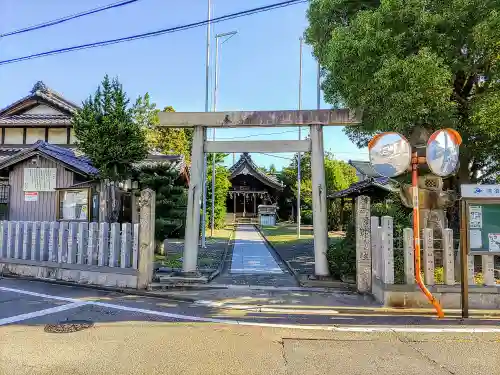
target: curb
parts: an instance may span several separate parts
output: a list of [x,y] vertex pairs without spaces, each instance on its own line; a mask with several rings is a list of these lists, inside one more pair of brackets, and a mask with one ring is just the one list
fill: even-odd
[[4,278],[35,282],[40,282],[53,285],[69,286],[102,291],[114,292],[124,294],[135,295],[145,297],[151,297],[169,300],[179,302],[188,302],[193,303],[199,300],[195,298],[169,295],[164,292],[152,292],[152,291],[123,288],[103,286],[84,284],[82,284],[66,281],[51,279],[46,279],[22,276],[8,274],[4,274],[0,279]]
[[207,280],[207,283],[209,283],[220,274],[221,274],[224,268],[226,260],[227,255],[229,251],[229,249],[233,243],[234,239],[234,235],[236,231],[236,226],[235,224],[226,244],[223,255],[222,255],[220,264],[219,265],[215,271],[210,274]]

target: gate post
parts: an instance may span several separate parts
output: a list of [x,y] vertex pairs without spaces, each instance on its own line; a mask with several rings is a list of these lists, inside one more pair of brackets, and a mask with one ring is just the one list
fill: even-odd
[[194,127],[192,150],[190,179],[188,195],[187,216],[186,220],[185,239],[182,269],[184,273],[193,273],[197,271],[197,265],[198,247],[200,227],[200,210],[201,206],[200,202],[203,185],[204,144],[204,131],[202,126],[199,125]]
[[362,293],[371,292],[372,280],[372,270],[371,239],[370,204],[370,198],[367,196],[358,196],[356,199],[355,220],[356,242],[356,276],[357,290]]
[[328,264],[326,255],[328,244],[327,212],[326,197],[325,170],[324,165],[323,127],[319,124],[314,124],[310,126],[311,149],[312,194],[313,214],[314,243],[315,265],[315,276],[329,276],[329,271]]

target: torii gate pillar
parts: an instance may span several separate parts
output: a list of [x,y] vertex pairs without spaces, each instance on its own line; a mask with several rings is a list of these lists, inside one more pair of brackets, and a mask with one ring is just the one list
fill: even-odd
[[[340,126],[357,125],[360,121],[356,114],[347,109],[340,110],[325,110],[226,112],[192,112],[188,113],[170,112],[159,112],[160,126],[194,128],[190,177],[183,262],[183,273],[192,274],[197,272],[198,245],[200,232],[200,224],[201,194],[203,186],[203,158],[205,152],[311,152],[312,186],[315,267],[315,276],[329,276],[329,271],[326,256],[328,244],[326,194],[324,162],[323,127],[329,125]],[[204,141],[204,127],[218,128],[223,127],[296,127],[299,126],[310,126],[310,140],[250,141]]]

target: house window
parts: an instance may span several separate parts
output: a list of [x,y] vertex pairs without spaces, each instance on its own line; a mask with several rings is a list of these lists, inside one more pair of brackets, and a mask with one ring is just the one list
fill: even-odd
[[81,221],[89,221],[89,199],[90,189],[63,189],[58,191],[57,198],[58,215],[57,216],[58,220]]

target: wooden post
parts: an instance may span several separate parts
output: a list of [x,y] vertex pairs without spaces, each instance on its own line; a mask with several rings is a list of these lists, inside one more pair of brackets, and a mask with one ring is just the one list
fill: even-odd
[[360,196],[356,198],[357,202],[356,219],[356,272],[357,290],[362,293],[370,292],[372,279],[371,272],[371,264],[372,260],[371,247],[371,243],[370,202],[370,198],[366,196]]
[[434,252],[434,245],[433,230],[429,228],[424,228],[423,232],[424,238],[423,260],[424,268],[424,280],[427,285],[435,285],[434,269],[435,271]]
[[[345,202],[344,197],[341,197],[340,208],[340,219],[339,228],[338,226],[339,231],[341,231],[343,230],[344,212],[344,208]],[[377,220],[379,220],[378,217]],[[378,225],[377,226],[378,228]]]
[[383,261],[382,274],[382,281],[386,284],[394,284],[394,271],[393,238],[393,218],[388,216],[383,216],[381,220],[382,234],[381,242],[382,246],[382,257]]
[[415,275],[414,252],[414,247],[413,230],[410,228],[405,228],[403,231],[403,240],[404,260],[404,264],[405,282],[410,285],[415,283]]
[[453,230],[448,228],[443,230],[443,259],[444,281],[445,285],[455,285],[455,263],[453,241]]
[[156,200],[154,191],[150,189],[146,189],[141,192],[140,207],[139,247],[138,282],[137,289],[146,289],[151,282],[153,277],[153,273],[155,238],[155,204]]
[[[312,196],[313,214],[314,245],[315,263],[315,274],[318,276],[329,276],[328,262],[326,256],[328,245],[328,237],[327,216],[325,170],[324,163],[323,126],[318,124],[310,125],[311,151]],[[371,276],[370,274],[368,284],[364,280],[361,289],[371,287]],[[371,263],[368,270],[371,275]],[[369,213],[366,220],[369,221]],[[369,232],[369,222],[367,228]],[[370,249],[369,243],[367,248]]]

